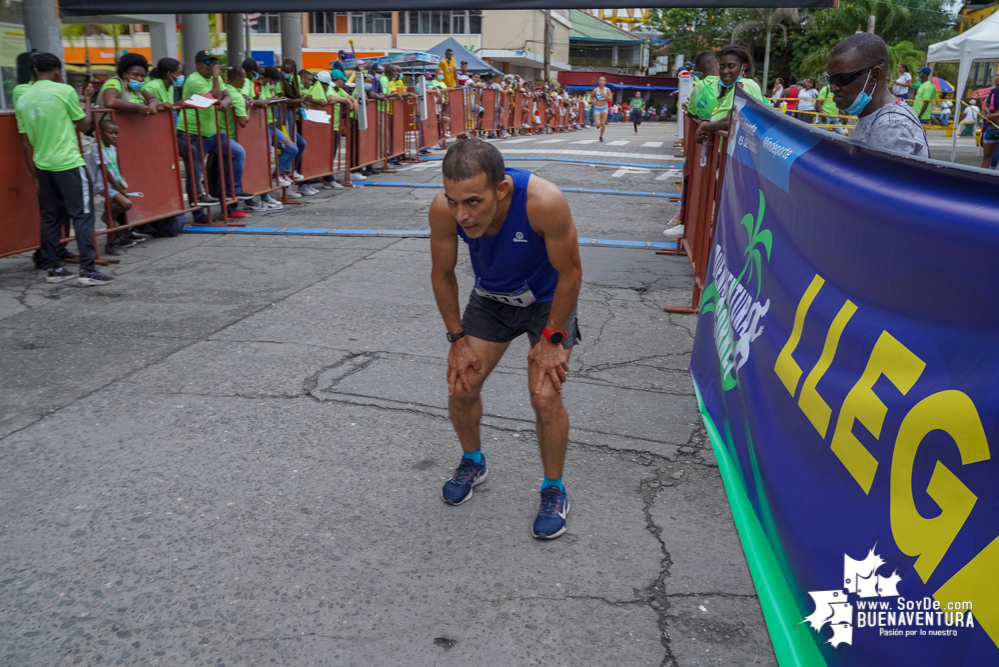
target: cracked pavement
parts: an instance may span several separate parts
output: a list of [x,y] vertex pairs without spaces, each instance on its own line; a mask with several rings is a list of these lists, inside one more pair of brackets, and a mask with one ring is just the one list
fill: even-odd
[[[573,355],[565,397],[572,425],[565,480],[572,502],[567,535],[547,543],[529,537],[542,476],[526,382],[527,339],[516,340],[484,389],[483,443],[492,474],[460,508],[443,505],[438,494],[461,454],[447,417],[446,342],[430,289],[428,241],[420,239],[186,235],[140,244],[121,259],[115,284],[100,289],[46,284],[24,256],[0,260],[0,582],[0,665],[575,665],[774,665],[775,659],[687,372],[696,318],[661,311],[690,298],[691,271],[685,260],[641,250],[584,247],[579,317],[584,341]],[[349,216],[361,227],[422,229],[432,191],[370,188],[322,194],[285,213],[252,222],[293,227],[336,226]],[[580,235],[657,240],[676,204],[622,197],[569,196]],[[589,188],[606,182],[609,170],[542,162],[512,164]],[[457,268],[464,301],[473,276],[464,249]],[[642,137],[673,141],[664,129],[646,125]],[[405,180],[440,178],[432,169]]]

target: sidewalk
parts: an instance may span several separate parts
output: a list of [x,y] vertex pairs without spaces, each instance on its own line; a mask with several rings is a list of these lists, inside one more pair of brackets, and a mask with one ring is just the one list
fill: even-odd
[[[446,414],[446,341],[429,285],[429,243],[424,239],[181,235],[128,249],[111,286],[88,289],[46,284],[25,256],[0,261],[0,502],[6,513],[0,536],[0,665],[498,665],[774,665],[773,653],[712,453],[698,414],[688,370],[695,317],[663,313],[662,306],[690,301],[691,272],[686,261],[638,249],[581,247],[585,282],[578,307],[583,343],[574,353],[565,397],[572,425],[565,480],[572,504],[567,535],[547,543],[530,538],[541,472],[526,381],[527,340],[516,341],[484,390],[483,446],[491,467],[489,480],[460,508],[443,505],[438,492],[461,456]],[[368,187],[304,198],[303,205],[247,221],[261,227],[423,229],[434,189]],[[658,241],[677,204],[648,198],[568,194],[580,236]],[[664,168],[614,175],[618,167],[552,162],[510,162],[561,184],[675,191],[677,174]],[[662,147],[583,145],[587,150],[634,153],[672,163],[672,125],[645,124],[637,140],[623,123],[608,130],[610,141],[662,141]],[[381,176],[374,180],[441,182],[438,166]],[[463,303],[473,279],[464,248],[458,266]],[[576,141],[597,137],[588,130],[554,138]]]

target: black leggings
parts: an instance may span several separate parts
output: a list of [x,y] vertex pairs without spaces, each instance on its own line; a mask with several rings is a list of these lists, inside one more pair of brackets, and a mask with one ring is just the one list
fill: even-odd
[[642,117],[638,114],[632,113],[631,117],[634,127],[634,131],[637,133],[639,126],[642,121]]

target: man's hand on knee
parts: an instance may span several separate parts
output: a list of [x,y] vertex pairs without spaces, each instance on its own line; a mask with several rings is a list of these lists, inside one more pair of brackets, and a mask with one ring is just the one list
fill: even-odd
[[473,379],[470,375],[470,369],[480,375],[482,371],[481,364],[465,338],[461,338],[451,345],[448,357],[448,371],[447,375],[449,388],[449,395],[455,395],[459,381],[462,388],[466,392],[471,392]]
[[541,394],[546,377],[550,378],[556,391],[561,392],[562,385],[566,380],[568,368],[568,351],[559,344],[552,343],[543,337],[531,350],[528,356],[528,362],[537,364],[540,371],[534,390],[534,394]]

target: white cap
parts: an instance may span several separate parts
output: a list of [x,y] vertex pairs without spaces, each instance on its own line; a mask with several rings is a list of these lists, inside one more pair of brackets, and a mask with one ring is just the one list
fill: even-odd
[[327,71],[321,71],[317,73],[315,79],[322,83],[329,84],[333,83],[332,82],[331,74]]

